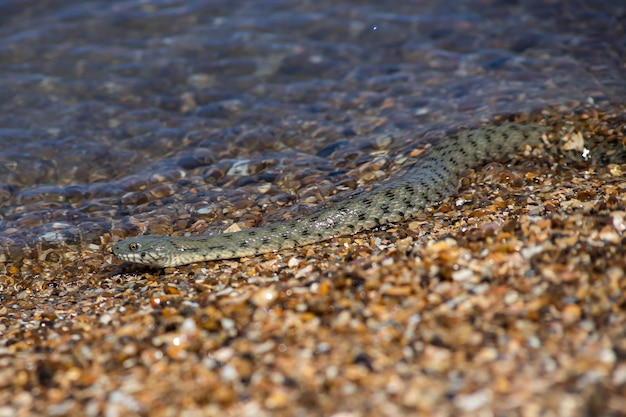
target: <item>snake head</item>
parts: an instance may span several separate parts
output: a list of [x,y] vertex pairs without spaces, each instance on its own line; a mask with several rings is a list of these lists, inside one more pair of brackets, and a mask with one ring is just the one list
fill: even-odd
[[156,267],[163,267],[170,266],[170,255],[171,251],[168,251],[170,243],[164,236],[150,235],[146,235],[129,238],[121,241],[112,246],[112,253],[119,259],[123,261],[141,264]]

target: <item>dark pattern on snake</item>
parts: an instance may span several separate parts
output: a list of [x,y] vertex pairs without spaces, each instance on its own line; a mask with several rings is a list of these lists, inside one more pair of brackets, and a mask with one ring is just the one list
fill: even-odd
[[460,178],[468,169],[491,161],[500,160],[516,152],[522,144],[537,144],[543,130],[540,126],[505,123],[472,130],[462,131],[443,139],[430,148],[414,167],[404,176],[382,185],[368,193],[364,193],[343,201],[305,217],[238,232],[204,236],[180,237],[148,235],[126,239],[113,246],[113,254],[120,260],[158,267],[176,266],[196,262],[249,256],[306,245],[357,232],[390,223],[400,222],[411,218],[421,211],[456,193]]

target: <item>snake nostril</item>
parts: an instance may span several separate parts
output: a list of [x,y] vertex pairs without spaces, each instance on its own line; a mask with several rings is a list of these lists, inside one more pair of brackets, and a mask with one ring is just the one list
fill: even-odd
[[140,256],[142,257],[140,258],[145,258],[146,256],[146,252],[141,252]]

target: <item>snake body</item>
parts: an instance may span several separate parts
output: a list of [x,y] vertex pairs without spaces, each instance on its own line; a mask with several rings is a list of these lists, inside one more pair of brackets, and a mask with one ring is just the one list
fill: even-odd
[[462,131],[447,137],[432,146],[406,175],[382,185],[370,192],[361,194],[301,218],[237,232],[202,236],[179,237],[156,235],[144,235],[123,240],[113,246],[112,252],[119,260],[158,267],[176,266],[204,261],[244,257],[306,245],[380,226],[389,223],[395,223],[412,218],[418,213],[455,193],[461,176],[469,169],[484,163],[501,159],[516,152],[523,143],[538,143],[543,129],[535,125],[525,125],[507,122],[503,124]]

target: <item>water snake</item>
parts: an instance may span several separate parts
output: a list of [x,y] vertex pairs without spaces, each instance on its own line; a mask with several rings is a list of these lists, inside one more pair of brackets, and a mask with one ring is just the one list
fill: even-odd
[[232,233],[183,237],[155,235],[147,235],[129,238],[116,243],[111,250],[119,260],[159,267],[177,266],[196,262],[244,257],[306,245],[357,232],[390,223],[400,222],[412,218],[418,213],[455,193],[461,176],[470,168],[492,161],[499,160],[517,151],[522,144],[538,142],[543,129],[539,126],[507,122],[502,124],[462,131],[444,138],[431,147],[416,164],[403,176],[388,182],[371,191],[340,202],[304,217]]

